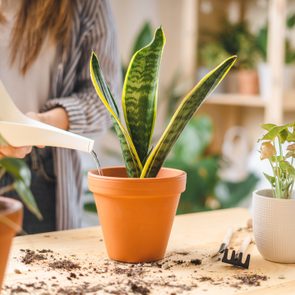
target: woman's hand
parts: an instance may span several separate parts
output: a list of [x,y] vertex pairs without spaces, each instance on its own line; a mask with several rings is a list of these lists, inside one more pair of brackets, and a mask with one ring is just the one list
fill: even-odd
[[[50,125],[66,130],[70,127],[69,126],[68,116],[66,112],[63,108],[59,107],[58,107],[43,113],[37,113],[31,112],[27,113],[27,116],[31,118]],[[6,157],[23,158],[28,154],[31,152],[32,148],[31,146],[19,147],[15,147],[8,145],[4,145],[6,146],[0,146],[0,158]],[[39,148],[43,148],[45,146],[38,146]]]
[[[68,115],[64,109],[60,107],[58,107],[43,113],[35,113],[33,112],[27,113],[27,116],[31,118],[42,122],[62,129],[67,130],[69,127]],[[21,147],[15,147],[8,145],[4,146],[0,146],[0,158],[7,157],[24,158],[25,156],[31,152],[32,148],[31,146]],[[44,146],[39,146],[37,147],[41,148]]]
[[0,158],[6,157],[23,158],[28,154],[31,152],[32,148],[31,146],[21,147],[15,147],[8,145],[6,146],[0,146]]

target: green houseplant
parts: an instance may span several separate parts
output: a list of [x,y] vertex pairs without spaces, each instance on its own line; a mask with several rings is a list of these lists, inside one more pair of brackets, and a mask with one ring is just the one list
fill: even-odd
[[219,41],[228,54],[237,54],[239,57],[239,61],[237,64],[237,75],[238,89],[239,93],[244,94],[258,94],[258,78],[257,71],[256,67],[259,59],[259,51],[256,43],[255,37],[250,31],[246,22],[240,22],[233,24],[226,22],[225,23],[224,27],[218,38]]
[[99,97],[111,115],[116,133],[119,139],[125,163],[125,167],[104,168],[101,175],[94,171],[88,173],[89,188],[94,194],[109,257],[115,260],[130,262],[152,261],[160,259],[164,256],[180,194],[185,190],[186,175],[183,171],[169,168],[161,168],[170,150],[186,125],[204,100],[216,87],[235,63],[236,55],[227,59],[206,76],[185,96],[162,135],[157,144],[152,148],[151,142],[155,122],[157,105],[158,75],[165,38],[162,28],[158,28],[151,43],[138,51],[134,54],[129,65],[123,86],[122,101],[126,128],[119,118],[118,108],[106,83],[97,58],[93,52],[90,61],[90,74],[95,89]]
[[295,151],[295,122],[288,124],[279,126],[272,124],[266,124],[262,126],[266,131],[261,140],[261,159],[269,161],[272,171],[272,175],[264,173],[271,186],[271,189],[260,190],[253,193],[253,227],[256,243],[259,251],[265,259],[277,262],[286,263],[295,263],[295,257],[294,249],[295,245],[295,219],[294,215],[295,205],[294,192],[293,190],[295,178],[295,169],[294,165]]
[[[13,190],[15,190],[31,212],[35,214],[38,218],[42,218],[31,192],[29,188],[30,180],[30,171],[29,169],[22,160],[11,158],[2,158],[0,161],[0,180],[7,172],[12,178],[12,183],[9,184],[0,188],[0,260],[0,291],[3,280],[4,274],[12,239],[16,232],[20,230],[22,218],[22,205],[19,201],[8,198],[2,197],[1,196]],[[0,135],[0,145],[6,144]]]

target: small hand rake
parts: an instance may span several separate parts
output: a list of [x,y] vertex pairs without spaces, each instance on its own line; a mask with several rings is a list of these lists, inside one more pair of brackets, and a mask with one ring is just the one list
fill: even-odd
[[244,262],[242,262],[243,256],[247,250],[247,249],[251,242],[251,237],[247,236],[243,241],[243,242],[240,248],[237,253],[234,249],[232,252],[230,258],[228,258],[229,256],[229,252],[228,248],[225,249],[224,254],[222,260],[222,262],[235,266],[248,269],[249,268],[250,260],[250,254],[248,254]]

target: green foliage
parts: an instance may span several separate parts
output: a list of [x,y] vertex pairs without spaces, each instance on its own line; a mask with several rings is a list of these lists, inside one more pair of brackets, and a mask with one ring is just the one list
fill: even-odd
[[192,119],[184,130],[172,150],[169,156],[165,162],[165,166],[177,168],[187,172],[187,185],[186,190],[182,195],[178,209],[179,214],[209,209],[206,203],[208,197],[215,197],[215,188],[219,179],[218,178],[218,167],[219,157],[217,156],[206,155],[205,152],[211,142],[213,133],[213,124],[209,117],[205,116],[200,116]]
[[[256,37],[256,43],[259,50],[259,52],[263,60],[266,61],[267,57],[268,28],[265,24],[258,32],[257,36]],[[285,63],[287,64],[291,64],[295,62],[295,49],[291,46],[291,42],[286,37],[285,44]],[[286,26],[287,30],[292,30],[295,26],[295,13],[291,14],[287,17]]]
[[131,177],[137,177],[140,169],[140,177],[156,177],[157,174],[172,147],[187,124],[207,96],[213,91],[222,80],[236,61],[236,56],[230,57],[213,70],[207,75],[184,97],[160,139],[153,150],[151,150],[150,141],[156,113],[155,100],[157,93],[159,63],[165,41],[164,33],[161,28],[158,28],[151,43],[137,52],[135,54],[131,60],[123,87],[123,106],[128,132],[123,126],[115,111],[114,107],[115,103],[108,88],[100,68],[97,57],[93,53],[90,62],[90,71],[92,82],[99,97],[111,115],[115,124],[115,128],[119,137],[128,174]]
[[88,212],[95,213],[97,213],[97,209],[95,203],[93,202],[87,202],[89,203],[85,203],[84,206],[84,210]]
[[239,56],[239,60],[236,65],[237,68],[246,69],[254,69],[260,56],[260,50],[256,41],[254,34],[251,33],[246,23],[244,22],[240,22],[232,24],[227,21],[223,21],[220,32],[213,34],[215,41],[211,41],[207,43],[201,45],[200,55],[201,63],[210,68],[213,62],[215,65],[217,61],[226,56],[230,56],[235,55]]
[[129,133],[121,123],[118,112],[118,108],[106,83],[98,61],[97,56],[93,53],[91,57],[90,64],[90,73],[93,85],[98,95],[111,115],[116,133],[119,139],[123,156],[126,166],[129,177],[139,177],[142,169],[142,165]]
[[250,196],[259,180],[257,176],[253,174],[249,174],[246,179],[243,180],[239,182],[235,182],[223,181],[218,184],[218,194],[217,192],[219,203],[220,201],[221,208],[235,207],[236,206],[248,196]]
[[165,166],[177,168],[187,172],[187,185],[186,190],[181,197],[178,209],[179,214],[208,210],[219,208],[225,208],[237,206],[246,196],[250,195],[258,180],[252,173],[244,180],[237,183],[233,183],[226,181],[222,181],[218,176],[220,157],[219,155],[210,155],[207,151],[213,137],[213,124],[210,118],[206,116],[200,116],[192,119],[183,132],[174,146],[169,156],[165,162]]
[[[291,198],[295,179],[295,170],[294,166],[295,150],[295,122],[279,126],[272,124],[266,124],[262,125],[262,128],[267,131],[259,141],[261,141],[260,156],[261,160],[267,159],[272,167],[273,175],[264,174],[266,178],[269,182],[273,190],[273,195],[277,198],[284,198],[286,199]],[[285,143],[287,146],[286,150],[282,149]]]
[[215,65],[220,63],[228,57],[229,55],[225,49],[224,49],[220,43],[216,42],[211,42],[201,46],[200,53],[200,58],[203,66],[207,67],[208,68],[213,68]]
[[125,121],[130,135],[139,156],[141,163],[144,164],[148,154],[155,122],[157,110],[158,77],[162,53],[165,42],[165,38],[161,29],[157,29],[154,40],[150,45],[143,48],[135,53],[131,61],[125,77],[125,79],[122,96],[122,101]]
[[[0,161],[0,175],[3,176],[6,172],[11,175],[14,180],[13,183],[4,187],[0,188],[0,195],[8,192],[12,190],[15,190],[28,209],[39,219],[41,220],[42,216],[38,208],[34,198],[29,188],[31,180],[31,173],[29,169],[26,164],[22,160],[13,158],[2,158]],[[2,141],[3,143],[3,138]]]
[[222,46],[226,52],[230,55],[236,54],[239,58],[238,67],[244,69],[252,69],[256,67],[257,62],[259,58],[259,50],[257,46],[254,34],[251,33],[246,23],[244,22],[240,22],[235,24],[231,24],[225,21],[223,28],[221,32],[217,37],[218,41]]

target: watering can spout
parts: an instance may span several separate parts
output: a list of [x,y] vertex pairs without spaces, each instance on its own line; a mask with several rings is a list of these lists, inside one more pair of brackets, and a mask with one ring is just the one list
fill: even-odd
[[11,145],[15,147],[26,146],[47,146],[67,148],[78,150],[90,153],[93,150],[94,140],[72,133],[32,119],[24,115],[15,105],[1,81],[0,82],[0,135]]

